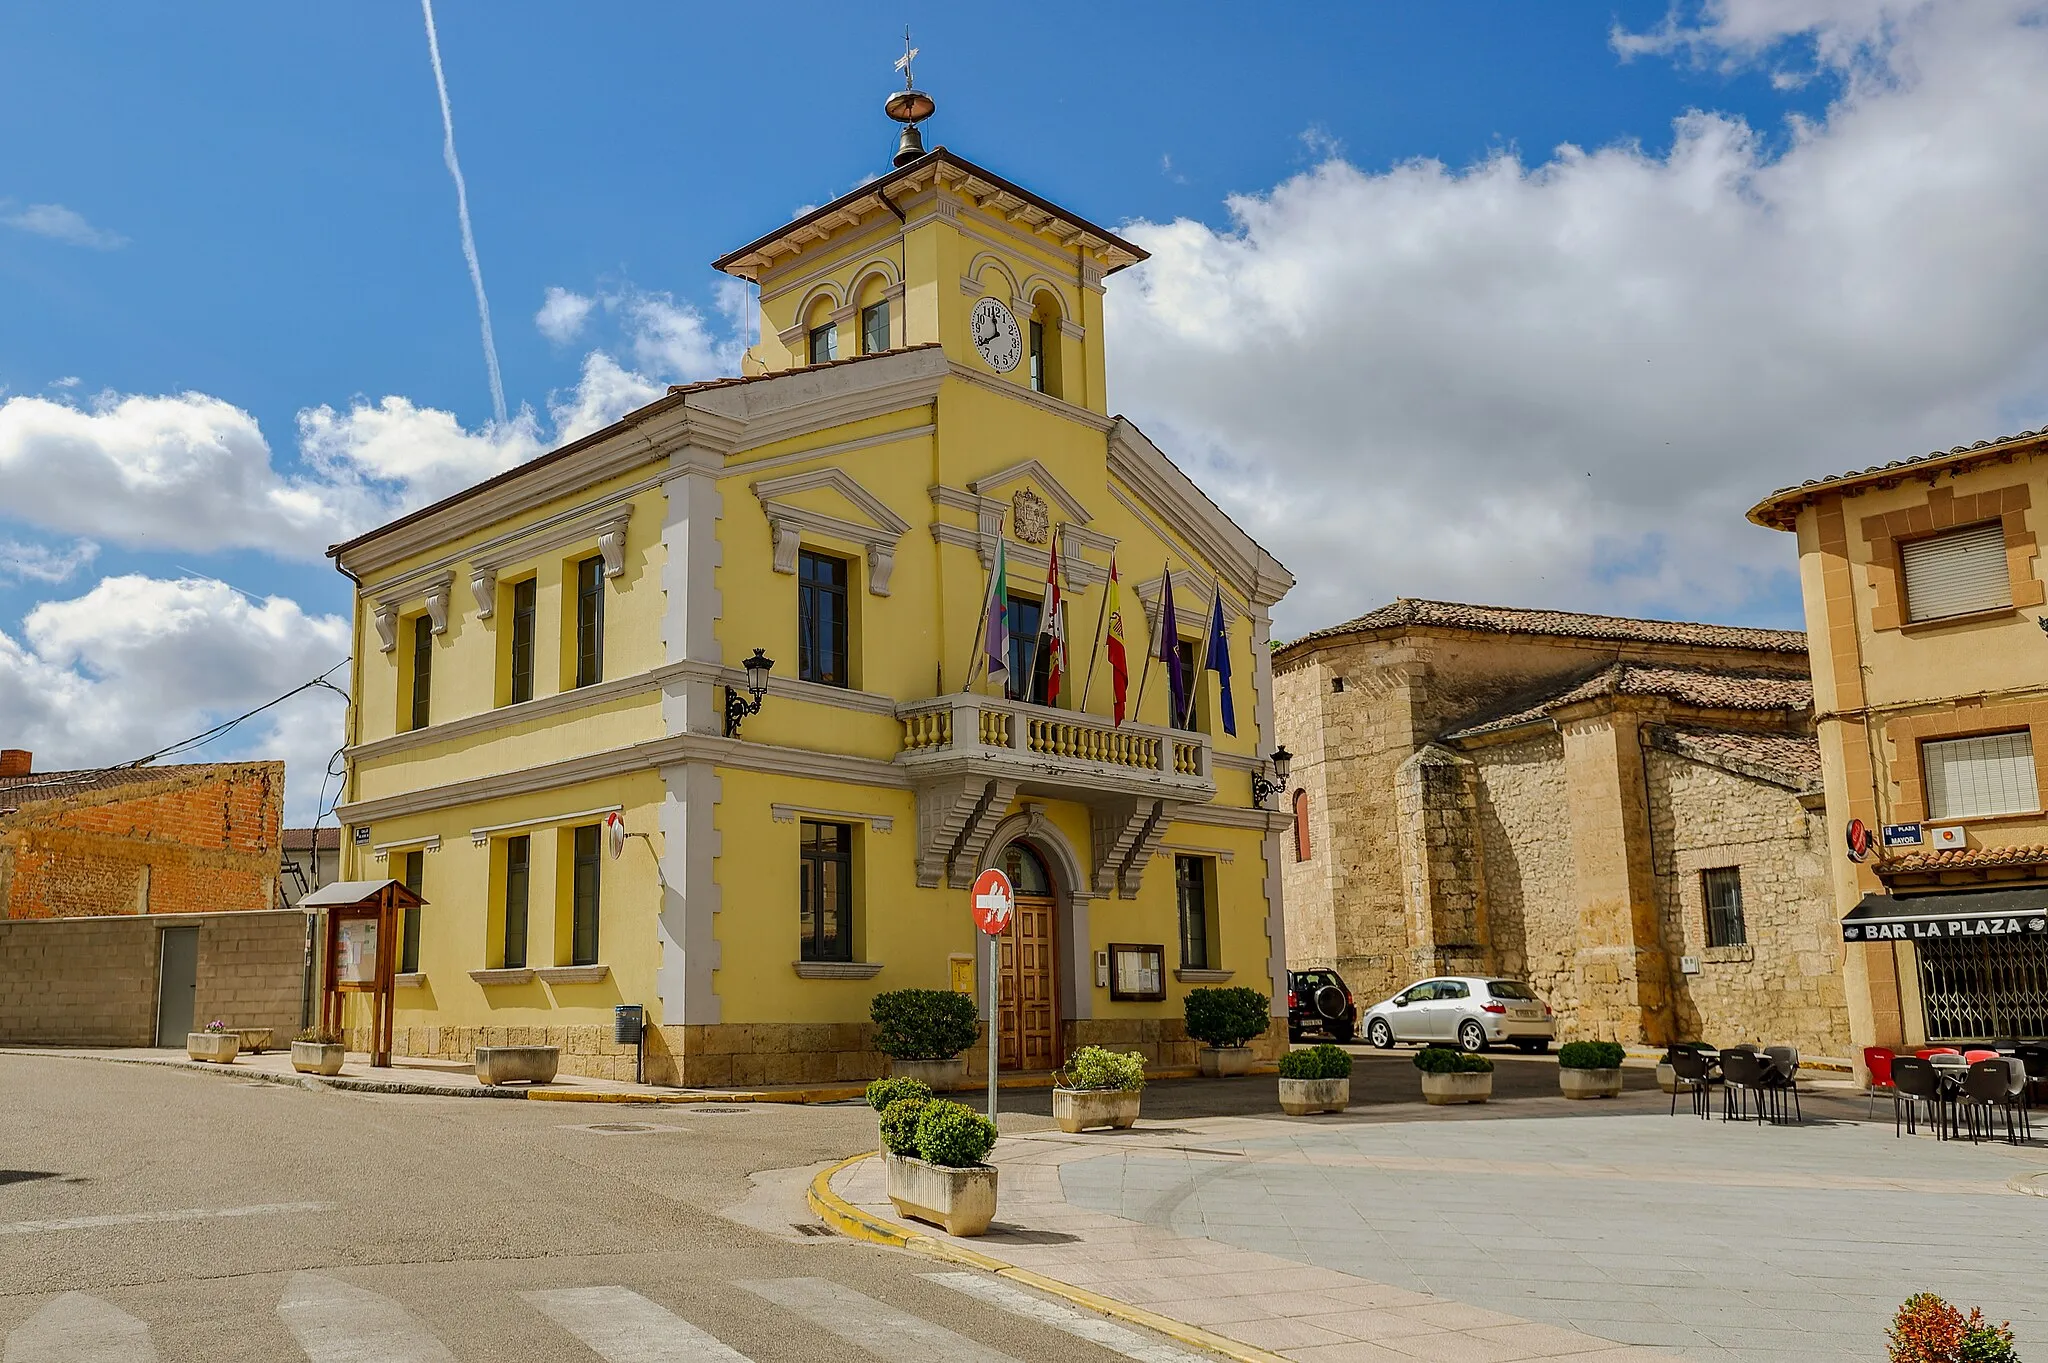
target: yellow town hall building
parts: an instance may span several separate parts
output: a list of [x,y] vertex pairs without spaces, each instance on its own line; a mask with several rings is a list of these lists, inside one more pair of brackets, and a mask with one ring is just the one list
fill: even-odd
[[[1000,967],[1002,1067],[1042,1071],[1091,1040],[1142,1050],[1155,1064],[1193,1060],[1178,1019],[1187,989],[1226,981],[1270,992],[1284,1012],[1279,824],[1270,804],[1269,611],[1293,580],[1127,420],[1108,414],[1102,293],[1108,276],[1145,258],[1133,245],[941,148],[924,154],[912,125],[893,171],[723,257],[716,267],[759,286],[761,337],[738,377],[681,386],[607,428],[331,550],[355,587],[354,737],[342,820],[349,878],[404,878],[425,896],[398,941],[397,1050],[463,1057],[477,1044],[559,1043],[565,1071],[631,1078],[634,1054],[610,1042],[614,1005],[645,1006],[649,1081],[706,1085],[860,1079],[883,1071],[867,1022],[874,993],[906,987],[988,989],[966,889],[983,867],[1006,866],[1020,893]],[[1108,665],[1095,655],[1115,561],[1133,712],[1115,724]],[[1038,626],[1056,548],[1070,651],[1056,696]],[[1011,666],[989,681],[982,628],[998,555],[1006,567]],[[1170,582],[1190,713],[1171,715],[1166,663],[1148,660]],[[1237,732],[1225,733],[1220,673],[1199,667],[1219,598]],[[746,661],[772,661],[753,709]]]

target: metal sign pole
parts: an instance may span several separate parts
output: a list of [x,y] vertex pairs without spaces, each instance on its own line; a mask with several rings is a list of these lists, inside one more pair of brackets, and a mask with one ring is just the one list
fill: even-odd
[[988,1042],[988,1065],[987,1116],[992,1123],[997,1117],[998,1012],[999,980],[999,937],[989,933]]

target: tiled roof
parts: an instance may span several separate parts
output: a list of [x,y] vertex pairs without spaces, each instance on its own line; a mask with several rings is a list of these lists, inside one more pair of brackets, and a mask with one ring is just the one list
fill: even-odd
[[40,771],[16,777],[0,778],[0,804],[15,806],[31,801],[66,798],[87,791],[111,789],[190,774],[202,773],[228,764],[201,763],[63,771]]
[[317,829],[307,828],[287,828],[283,830],[283,850],[290,852],[301,852],[311,850],[328,851],[338,850],[340,846],[340,828],[323,826]]
[[1741,673],[1709,669],[1617,662],[1582,680],[1558,684],[1546,694],[1524,695],[1501,714],[1443,735],[1448,741],[1502,731],[1542,720],[1563,707],[1605,696],[1661,697],[1697,710],[1803,713],[1811,709],[1812,690],[1809,678],[1793,674]]
[[1774,734],[1725,729],[1659,728],[1656,737],[1659,745],[1683,756],[1754,775],[1775,779],[1795,790],[1817,789],[1822,781],[1821,757],[1816,737]]
[[927,342],[888,350],[870,352],[834,360],[807,364],[790,369],[771,371],[753,375],[727,376],[684,384],[669,385],[667,394],[673,397],[844,367],[872,360],[936,348],[940,342]]
[[1770,629],[1607,616],[1554,610],[1478,605],[1409,598],[1402,598],[1348,622],[1304,635],[1286,645],[1281,652],[1290,653],[1313,641],[1346,634],[1427,626],[1497,634],[1580,638],[1597,641],[1663,643],[1806,655],[1808,642],[1803,631]]
[[1880,873],[1887,874],[2025,866],[2048,864],[2048,844],[2027,844],[2017,846],[1910,852],[1885,858],[1876,866]]
[[1813,479],[1778,489],[1751,509],[1747,518],[1757,524],[1779,528],[1790,528],[1799,503],[1815,491],[1844,486],[1867,480],[1881,480],[1902,471],[1922,470],[1927,465],[1950,461],[1966,464],[1982,458],[2008,457],[2012,446],[2048,437],[2048,426],[1946,450]]

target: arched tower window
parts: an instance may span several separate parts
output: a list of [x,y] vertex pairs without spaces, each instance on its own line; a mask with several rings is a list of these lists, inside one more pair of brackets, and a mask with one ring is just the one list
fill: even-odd
[[1062,393],[1060,366],[1060,322],[1063,315],[1059,303],[1049,292],[1042,290],[1033,297],[1032,312],[1028,327],[1029,382],[1032,389],[1058,397]]
[[1298,789],[1293,792],[1292,800],[1295,853],[1297,862],[1308,862],[1311,858],[1311,847],[1309,825],[1309,803],[1306,789]]

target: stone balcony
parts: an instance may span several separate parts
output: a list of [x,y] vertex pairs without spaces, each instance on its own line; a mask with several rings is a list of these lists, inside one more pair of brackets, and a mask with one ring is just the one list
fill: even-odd
[[919,884],[970,886],[995,829],[1019,795],[1081,802],[1091,809],[1092,885],[1072,888],[1083,893],[1135,896],[1143,870],[1180,805],[1213,801],[1216,792],[1207,735],[1132,723],[1116,726],[1106,717],[964,693],[897,706],[904,742],[894,761],[910,775],[919,800]]

